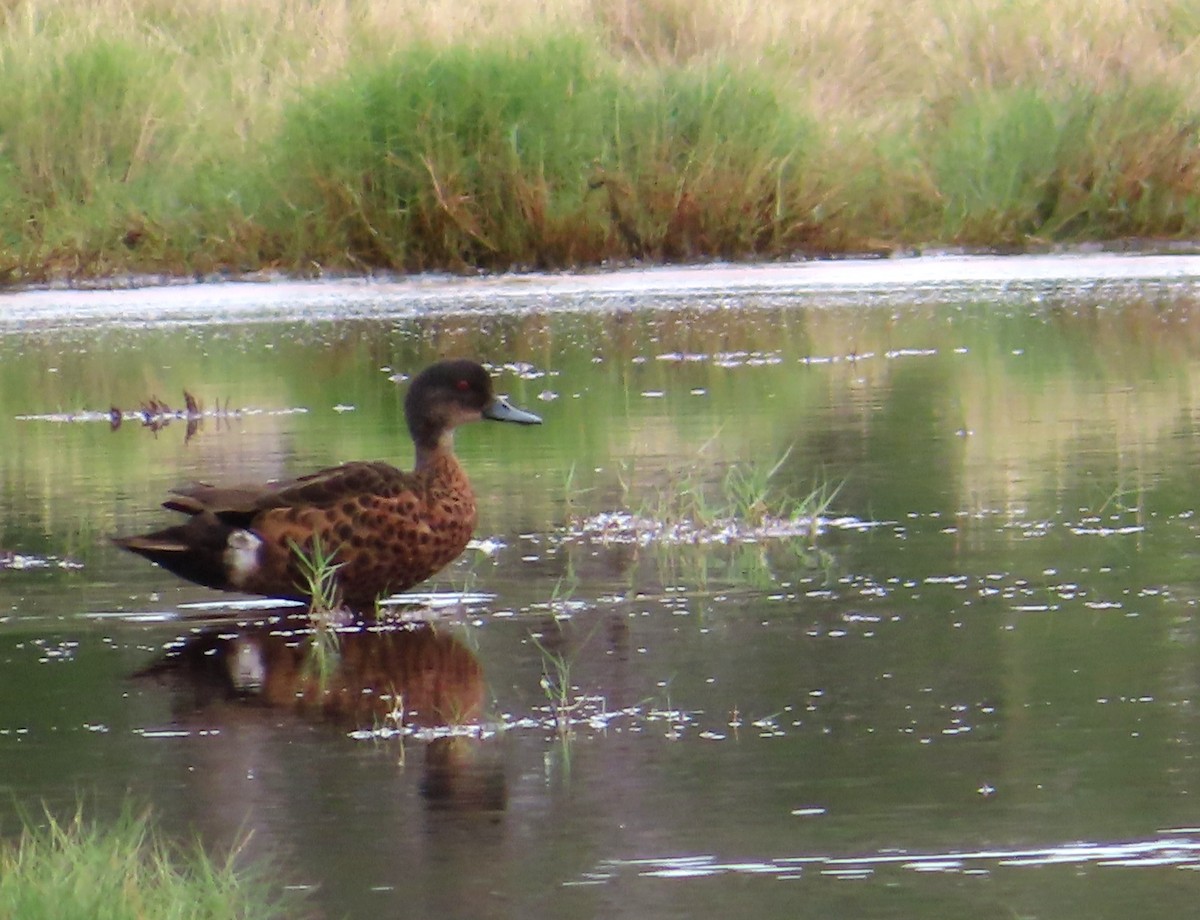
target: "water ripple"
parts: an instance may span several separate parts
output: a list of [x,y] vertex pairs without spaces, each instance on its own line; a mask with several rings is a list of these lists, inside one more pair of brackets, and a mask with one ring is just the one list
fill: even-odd
[[1165,836],[1147,840],[1078,842],[1036,848],[992,849],[943,853],[883,852],[862,856],[809,855],[758,860],[750,859],[724,860],[714,855],[694,855],[609,859],[601,862],[581,880],[592,884],[632,873],[640,877],[667,879],[702,878],[725,875],[766,875],[782,878],[800,878],[809,873],[831,878],[865,879],[882,870],[895,869],[914,872],[987,875],[1001,868],[1062,865],[1090,865],[1100,867],[1173,867],[1192,870],[1200,869],[1200,840],[1175,835],[1177,831],[1164,831]]

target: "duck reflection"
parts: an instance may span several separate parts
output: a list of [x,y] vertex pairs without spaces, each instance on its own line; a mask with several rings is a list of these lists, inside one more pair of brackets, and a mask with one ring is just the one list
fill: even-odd
[[330,721],[347,730],[376,730],[401,727],[432,728],[469,724],[480,719],[485,699],[484,673],[475,655],[448,631],[436,629],[425,621],[315,630],[306,619],[293,617],[246,625],[212,625],[182,639],[155,662],[133,675],[138,679],[157,679],[170,685],[175,714],[185,717],[235,704],[290,709],[305,716]]
[[[478,723],[486,703],[483,670],[474,654],[453,634],[424,622],[382,623],[341,628],[324,634],[324,650],[313,641],[321,636],[305,617],[277,616],[256,624],[211,624],[179,640],[157,660],[132,676],[140,682],[156,682],[168,688],[173,716],[180,724],[221,729],[221,745],[201,744],[194,753],[203,759],[219,748],[218,763],[200,775],[219,777],[225,800],[233,787],[253,791],[253,784],[230,784],[230,776],[288,774],[277,760],[283,750],[270,740],[292,731],[277,718],[285,712],[304,721],[331,723],[347,731],[366,730],[381,738],[400,729],[437,729]],[[429,808],[494,816],[504,811],[507,798],[502,757],[477,737],[435,732],[423,746],[420,791]],[[255,803],[244,800],[236,811],[245,814]]]

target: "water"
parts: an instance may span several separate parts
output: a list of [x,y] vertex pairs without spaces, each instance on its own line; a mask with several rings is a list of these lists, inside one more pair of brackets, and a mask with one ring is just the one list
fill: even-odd
[[[245,856],[275,859],[282,885],[305,887],[324,916],[782,917],[1113,917],[1190,914],[1200,843],[1196,753],[1197,362],[1196,259],[1093,257],[855,263],[467,281],[198,286],[108,293],[41,292],[0,297],[0,821],[0,833],[15,833],[19,806],[115,813],[127,797],[152,806],[161,828],[222,851],[252,831]],[[394,376],[448,353],[474,354],[496,366],[499,389],[546,418],[540,429],[476,425],[459,433],[459,451],[481,498],[480,545],[428,587],[427,608],[398,603],[386,628],[348,633],[330,697],[317,695],[305,670],[305,624],[291,615],[184,584],[104,541],[169,518],[156,504],[171,485],[194,478],[248,482],[355,458],[409,462]],[[774,465],[766,511],[825,487],[837,493],[816,519],[758,521],[729,494],[729,469],[758,484]],[[201,401],[202,417],[144,427],[137,412],[151,397],[182,410],[185,389]]]

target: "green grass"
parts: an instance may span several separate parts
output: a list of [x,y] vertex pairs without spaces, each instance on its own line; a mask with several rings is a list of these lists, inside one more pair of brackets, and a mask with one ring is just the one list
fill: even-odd
[[1091,238],[1100,239],[1175,233],[1196,225],[1197,198],[1190,187],[1200,168],[1200,154],[1185,138],[1194,138],[1200,124],[1178,89],[1160,85],[1125,87],[1102,94],[1089,90],[1019,86],[960,99],[942,123],[928,126],[930,159],[942,200],[942,232],[945,237],[982,244],[1018,244],[1031,239]]
[[[700,532],[733,523],[748,534],[773,524],[807,522],[811,539],[815,540],[820,527],[821,517],[827,514],[842,485],[816,476],[808,493],[797,496],[780,487],[774,480],[792,453],[790,446],[772,464],[750,461],[730,464],[718,483],[711,482],[709,469],[699,461],[675,471],[665,481],[649,487],[638,515],[668,527],[684,526]],[[626,495],[635,490],[634,472],[629,469],[622,488]]]
[[579,41],[545,41],[518,54],[516,49],[414,48],[400,56],[357,68],[341,79],[310,91],[284,110],[283,127],[274,143],[282,206],[271,215],[281,234],[301,241],[303,251],[323,252],[325,261],[346,261],[359,268],[416,268],[502,265],[514,258],[538,262],[537,247],[550,247],[566,260],[588,244],[586,231],[559,238],[555,225],[581,196],[589,158],[600,149],[603,118],[597,72]]
[[336,548],[327,548],[317,533],[303,545],[289,539],[289,545],[301,574],[302,588],[310,596],[309,613],[314,616],[331,617],[341,605],[341,596],[337,573],[342,564],[335,562]]
[[784,242],[788,229],[779,221],[787,180],[800,164],[809,126],[787,110],[765,80],[720,66],[671,71],[649,82],[631,80],[586,39],[563,37],[485,48],[411,48],[405,54],[353,70],[341,79],[317,88],[286,108],[273,155],[280,193],[268,219],[300,246],[287,260],[318,252],[318,261],[387,269],[552,267],[600,261],[612,255],[685,256],[705,253],[732,255]]
[[128,809],[109,827],[85,820],[79,811],[64,822],[47,813],[40,821],[27,821],[18,840],[0,843],[0,916],[33,920],[44,917],[59,920],[139,920],[201,920],[223,918],[259,920],[297,916],[298,901],[281,898],[265,874],[238,870],[234,864],[237,852],[218,862],[198,848],[178,848],[167,843],[152,827],[147,816]]
[[314,534],[311,540],[302,546],[291,540],[290,547],[301,573],[304,588],[310,598],[308,611],[312,632],[304,665],[316,678],[320,689],[324,692],[341,662],[341,642],[337,628],[339,619],[344,615],[337,575],[342,563],[334,562],[336,551],[326,547],[318,534]]
[[1131,237],[1200,237],[1196,139],[1200,126],[1200,70],[1193,65],[1200,20],[1189,0],[1120,3],[920,0],[901,9],[882,0],[854,0],[833,10],[818,5],[666,0],[517,2],[384,0],[370,4],[266,2],[249,6],[175,0],[100,1],[84,10],[54,0],[22,0],[0,12],[0,80],[17,90],[0,98],[0,282],[132,271],[178,273],[275,268],[296,272],[576,266],[628,259],[750,258],[927,245],[1022,246]]
[[531,635],[530,639],[541,656],[543,672],[539,684],[546,697],[555,722],[556,730],[560,737],[568,737],[573,734],[572,715],[578,704],[575,696],[577,689],[572,682],[571,674],[574,658],[548,647],[537,635]]
[[[692,460],[664,473],[660,459],[648,477],[631,462],[618,463],[618,513],[589,514],[589,502],[612,506],[608,499],[586,495],[594,490],[576,486],[573,473],[566,481],[567,543],[578,541],[590,551],[592,542],[626,544],[635,557],[644,551],[657,585],[692,584],[705,593],[712,582],[766,589],[778,583],[778,571],[830,571],[836,558],[821,546],[831,509],[845,484],[815,473],[808,488],[781,474],[793,453],[791,446],[773,461],[749,461],[717,465],[706,454],[713,440],[701,445]],[[561,689],[563,682],[553,677],[563,671],[559,663],[543,651],[546,692]],[[631,596],[643,590],[637,583],[639,568],[629,560],[627,593]],[[567,555],[568,573],[575,565]]]

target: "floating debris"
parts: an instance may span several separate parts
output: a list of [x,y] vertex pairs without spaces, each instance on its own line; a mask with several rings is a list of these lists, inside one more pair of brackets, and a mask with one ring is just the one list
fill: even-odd
[[656,355],[655,360],[663,362],[678,363],[687,363],[710,362],[715,366],[728,369],[745,366],[755,367],[779,364],[783,359],[781,353],[776,351],[767,352],[759,351],[730,351],[726,352],[703,353],[683,352],[669,352]]
[[[219,399],[213,409],[208,409],[186,388],[183,392],[184,408],[175,408],[155,394],[142,401],[137,409],[127,410],[113,404],[107,411],[84,410],[62,413],[30,414],[16,416],[17,421],[45,421],[58,423],[79,422],[106,422],[112,431],[119,430],[125,421],[135,421],[155,434],[174,421],[182,421],[186,424],[185,443],[195,436],[206,419],[226,420],[256,415],[268,415],[277,416],[307,413],[308,409],[300,407],[273,410],[231,407],[231,400],[227,397],[222,405]],[[341,411],[354,408],[338,406],[334,408]]]
[[565,540],[593,540],[606,543],[640,545],[661,544],[676,545],[725,544],[789,538],[811,538],[831,527],[853,527],[846,519],[803,516],[786,519],[767,516],[753,523],[733,517],[721,518],[708,522],[690,520],[667,521],[626,511],[606,511],[572,522],[564,536]]
[[[185,410],[174,410],[163,400],[153,394],[148,401],[142,402],[136,414],[141,418],[142,426],[156,433],[174,420],[178,419],[186,421],[185,442],[190,440],[199,429],[203,416],[202,408],[194,396],[186,388],[183,392],[185,405]],[[226,412],[228,409],[228,400],[226,400]]]
[[69,570],[83,569],[83,564],[73,560],[52,556],[40,556],[7,550],[0,550],[0,570],[24,570],[58,568]]

